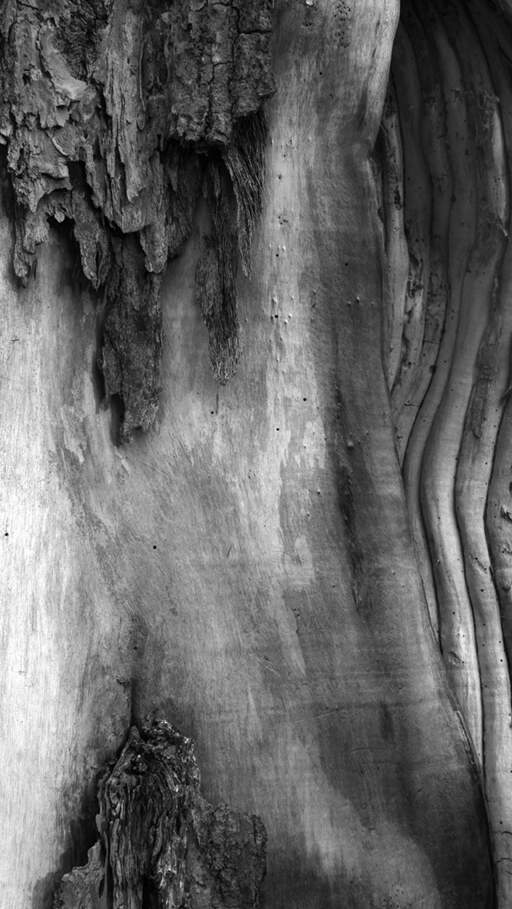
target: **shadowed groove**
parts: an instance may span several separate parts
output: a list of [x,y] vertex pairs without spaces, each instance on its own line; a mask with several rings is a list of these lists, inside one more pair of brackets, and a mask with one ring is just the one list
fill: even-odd
[[422,134],[430,173],[432,200],[432,214],[430,227],[431,263],[427,308],[427,313],[436,316],[427,320],[431,331],[426,334],[424,347],[429,351],[429,360],[422,376],[423,382],[419,389],[415,421],[410,435],[403,466],[404,482],[407,495],[409,515],[431,620],[436,636],[440,633],[433,575],[421,514],[420,499],[420,470],[424,449],[443,386],[443,372],[437,369],[437,361],[441,355],[440,344],[453,343],[447,323],[454,323],[454,311],[449,307],[448,266],[445,254],[448,243],[452,208],[453,176],[446,141],[446,106],[438,54],[433,42],[428,40],[419,17],[411,8],[404,10],[405,24],[413,37],[414,50],[420,64],[418,68],[422,87],[424,118]]
[[425,332],[426,304],[430,262],[430,251],[428,241],[431,201],[428,173],[422,147],[421,130],[423,111],[420,81],[413,48],[404,26],[399,26],[395,42],[393,68],[393,79],[400,102],[403,150],[406,167],[404,173],[404,216],[405,234],[409,251],[409,266],[405,297],[400,364],[391,394],[398,450],[403,454],[414,418],[415,383],[422,378],[421,360]]
[[460,63],[447,35],[442,21],[430,8],[425,28],[432,36],[438,57],[446,108],[447,150],[450,158],[454,179],[447,262],[450,296],[443,340],[436,365],[435,382],[428,404],[431,409],[427,419],[431,424],[418,474],[423,516],[437,595],[440,630],[440,644],[451,685],[461,706],[479,761],[482,753],[480,692],[473,622],[464,576],[463,561],[453,501],[456,463],[465,409],[470,390],[472,355],[456,341],[465,323],[463,284],[476,232],[476,201],[472,191],[475,181],[475,167],[465,89]]
[[385,248],[384,286],[383,357],[386,376],[389,387],[393,387],[400,364],[405,300],[409,266],[409,252],[405,235],[403,204],[404,195],[403,176],[403,158],[399,115],[395,86],[391,77],[389,84],[378,141],[376,159],[381,168],[382,198],[381,203]]

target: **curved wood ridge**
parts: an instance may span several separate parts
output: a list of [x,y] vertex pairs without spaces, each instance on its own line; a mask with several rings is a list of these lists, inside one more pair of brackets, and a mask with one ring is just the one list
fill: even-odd
[[[399,456],[402,461],[409,515],[433,628],[480,767],[489,814],[499,907],[512,904],[512,719],[510,690],[512,555],[512,442],[510,392],[510,354],[512,339],[512,251],[509,244],[512,135],[512,28],[508,19],[485,2],[421,2],[405,1],[394,51],[388,101],[378,149],[382,179],[382,214],[388,263],[386,277],[385,356]],[[406,282],[403,271],[404,251],[408,269]]]

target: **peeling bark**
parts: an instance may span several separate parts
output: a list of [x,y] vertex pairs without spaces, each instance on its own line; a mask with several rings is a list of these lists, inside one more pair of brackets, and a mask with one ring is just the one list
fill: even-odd
[[[247,268],[251,229],[259,209],[262,158],[257,113],[263,100],[274,92],[270,68],[271,0],[186,3],[115,3],[110,0],[95,0],[84,4],[55,2],[51,4],[6,3],[0,24],[2,39],[0,135],[7,146],[7,159],[16,201],[14,272],[26,282],[35,265],[36,248],[47,239],[50,220],[70,220],[79,247],[83,273],[95,289],[104,288],[108,307],[100,362],[107,397],[119,395],[123,411],[121,437],[128,440],[136,429],[149,429],[157,413],[160,382],[161,316],[158,283],[169,259],[177,255],[190,233],[193,213],[199,197],[202,172],[215,166],[204,163],[213,156],[224,162],[214,190],[207,193],[212,202],[216,252],[220,273],[216,303],[206,302],[215,373],[224,382],[234,371],[237,358],[236,301],[234,288],[239,246]],[[233,196],[233,207],[218,198]],[[240,240],[234,242],[235,223]]]
[[257,909],[265,868],[265,829],[258,817],[238,814],[226,806],[212,807],[200,796],[200,777],[192,742],[163,720],[156,720],[139,728],[133,726],[119,759],[101,778],[98,794],[99,810],[97,821],[100,839],[89,851],[88,864],[65,875],[55,899],[55,909],[143,909],[171,907],[175,909],[235,909]]

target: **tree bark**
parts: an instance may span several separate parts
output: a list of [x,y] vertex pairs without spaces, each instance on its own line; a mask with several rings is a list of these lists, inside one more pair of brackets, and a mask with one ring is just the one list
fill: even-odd
[[[180,905],[243,906],[241,890],[220,890],[214,874],[200,899],[190,861],[211,873],[193,811],[182,829],[175,805],[228,805],[218,825],[239,830],[222,855],[246,849],[250,900],[257,905],[266,830],[266,874],[260,897],[265,908],[506,907],[510,902],[510,554],[509,272],[510,10],[481,0],[442,2],[298,0],[216,3],[57,2],[51,7],[8,0],[2,9],[4,107],[0,121],[6,148],[0,217],[1,276],[3,592],[0,675],[5,836],[0,865],[5,905],[17,909],[71,906],[86,873],[106,906],[131,906]],[[106,834],[110,786],[132,763],[134,747],[158,781],[178,778],[176,802],[161,802],[175,870],[157,897],[140,883],[151,865],[131,878],[121,858],[118,891],[100,886],[113,836]],[[167,744],[156,754],[145,718],[156,714],[175,737],[193,739],[203,788],[188,790]],[[127,825],[118,855],[148,855],[155,843],[143,825]],[[187,860],[179,831],[186,828],[197,852]]]

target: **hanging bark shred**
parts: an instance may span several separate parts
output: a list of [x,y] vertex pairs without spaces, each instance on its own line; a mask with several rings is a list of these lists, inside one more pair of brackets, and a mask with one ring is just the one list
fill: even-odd
[[54,902],[55,909],[168,909],[211,909],[256,909],[260,904],[260,892],[265,873],[266,830],[258,817],[236,813],[226,806],[211,807],[200,794],[200,776],[192,742],[164,720],[155,720],[139,729],[134,726],[118,760],[101,779],[98,792],[99,812],[97,819],[100,840],[89,851],[87,864],[64,876]]
[[[123,410],[122,438],[129,439],[135,429],[151,427],[158,408],[162,322],[158,278],[191,233],[194,210],[203,188],[212,201],[210,167],[217,171],[226,202],[214,201],[211,247],[206,256],[208,270],[212,247],[220,270],[219,296],[202,307],[212,336],[211,351],[216,375],[225,381],[234,371],[238,354],[235,283],[239,251],[246,270],[250,237],[261,200],[262,149],[261,104],[274,90],[270,70],[271,0],[184,0],[178,4],[168,0],[36,0],[31,5],[7,0],[0,15],[2,101],[0,105],[0,139],[7,147],[7,164],[15,199],[15,240],[13,262],[15,274],[25,283],[33,270],[38,246],[48,238],[50,221],[71,221],[84,275],[106,302],[104,343],[99,358],[107,397],[119,395]],[[219,222],[234,213],[233,226],[219,229]]]

